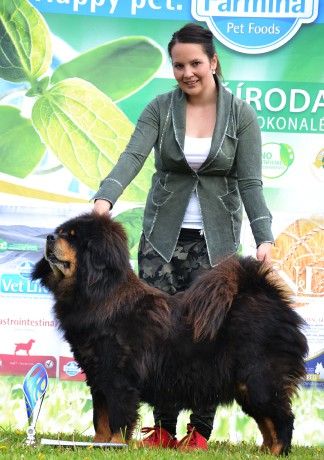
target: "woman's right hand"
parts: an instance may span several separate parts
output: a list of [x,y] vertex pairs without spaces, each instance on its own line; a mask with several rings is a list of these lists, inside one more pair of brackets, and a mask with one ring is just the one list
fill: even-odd
[[112,206],[110,202],[106,200],[101,199],[97,199],[94,204],[93,211],[93,212],[101,215],[109,213],[110,210]]

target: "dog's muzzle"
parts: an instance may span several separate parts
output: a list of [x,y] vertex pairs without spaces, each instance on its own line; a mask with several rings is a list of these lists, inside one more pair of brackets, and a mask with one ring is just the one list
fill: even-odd
[[55,234],[49,234],[47,236],[45,248],[45,253],[44,255],[46,260],[52,264],[58,266],[56,265],[60,265],[62,266],[66,269],[70,268],[70,262],[68,261],[64,261],[60,259],[56,256],[56,245],[59,238],[59,236]]

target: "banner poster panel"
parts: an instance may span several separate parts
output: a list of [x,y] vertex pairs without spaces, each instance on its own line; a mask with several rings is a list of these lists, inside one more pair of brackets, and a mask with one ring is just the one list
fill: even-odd
[[[174,89],[175,85],[171,64],[166,51],[172,33],[188,22],[196,22],[212,31],[223,73],[223,82],[228,90],[249,103],[256,110],[262,134],[262,170],[265,198],[273,216],[274,245],[272,262],[294,293],[296,310],[306,320],[305,333],[308,340],[307,375],[300,396],[295,403],[296,424],[294,437],[298,442],[323,445],[324,422],[321,414],[324,379],[324,113],[323,64],[324,4],[318,0],[255,1],[203,0],[22,0],[18,2],[0,2],[3,12],[0,21],[15,18],[3,27],[2,43],[13,43],[5,48],[7,65],[0,68],[0,333],[2,338],[0,348],[0,424],[23,425],[25,414],[19,393],[24,376],[38,362],[44,365],[50,378],[49,387],[39,420],[45,429],[61,431],[63,418],[55,425],[52,408],[70,395],[75,410],[63,426],[72,431],[86,422],[91,426],[91,401],[82,372],[56,327],[52,312],[53,297],[37,283],[30,280],[31,269],[43,253],[46,235],[66,219],[92,209],[91,198],[122,152],[144,107],[158,94]],[[137,247],[142,223],[143,209],[154,169],[154,158],[150,154],[143,169],[124,193],[114,208],[114,216],[124,224],[129,236],[132,265],[137,270]],[[257,431],[238,407],[217,411],[213,436],[236,441],[249,435],[257,437]],[[240,252],[245,255],[255,255],[255,248],[248,220],[244,215]],[[32,43],[31,47],[20,54],[22,43]],[[142,410],[142,418],[151,417],[151,411]],[[179,430],[185,430],[185,416]],[[20,407],[10,411],[5,408]],[[23,54],[27,61],[21,62]]]

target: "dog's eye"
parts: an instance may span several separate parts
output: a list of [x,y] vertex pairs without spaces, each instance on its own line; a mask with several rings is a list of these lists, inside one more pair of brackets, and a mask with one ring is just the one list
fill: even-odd
[[60,228],[57,232],[58,235],[62,237],[75,237],[76,235],[76,231],[73,229],[68,229]]

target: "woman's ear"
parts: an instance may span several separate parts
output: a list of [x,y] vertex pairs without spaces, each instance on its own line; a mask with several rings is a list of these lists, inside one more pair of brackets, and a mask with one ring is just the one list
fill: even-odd
[[218,62],[218,58],[216,52],[211,60],[211,69],[215,70],[216,72]]

